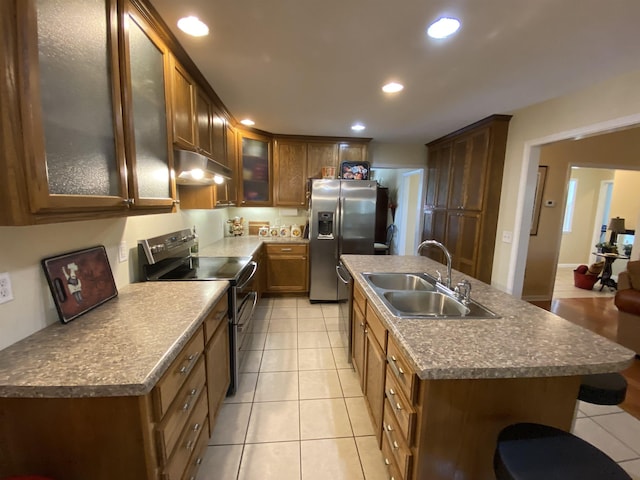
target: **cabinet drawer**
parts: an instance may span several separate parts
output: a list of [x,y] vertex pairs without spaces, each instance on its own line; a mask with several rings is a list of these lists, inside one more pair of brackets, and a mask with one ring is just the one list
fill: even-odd
[[179,389],[184,383],[196,364],[204,349],[204,338],[203,329],[201,328],[196,331],[192,338],[177,356],[153,390],[156,420],[159,422],[168,410]]
[[228,295],[226,292],[216,304],[208,315],[204,322],[205,338],[205,343],[208,343],[222,320],[226,321],[228,317]]
[[374,310],[370,304],[367,304],[366,316],[366,320],[368,325],[368,331],[371,332],[376,339],[382,350],[385,354],[387,350],[387,331],[375,310]]
[[307,255],[307,244],[266,244],[266,249],[267,255]]
[[394,415],[399,427],[403,434],[404,438],[410,447],[413,443],[413,437],[416,415],[415,410],[411,404],[405,397],[397,382],[395,377],[389,366],[387,366],[387,371],[385,387],[385,396],[388,400],[391,412]]
[[354,285],[353,293],[354,301],[354,305],[358,306],[363,314],[363,316],[366,311],[366,298],[363,292],[356,282]]
[[404,477],[401,475],[392,453],[391,448],[387,441],[383,439],[382,445],[382,449],[383,458],[388,474],[388,480],[404,480]]
[[385,401],[382,442],[383,446],[386,444],[401,476],[406,479],[410,478],[412,463],[412,454],[405,442],[393,415],[390,410],[389,402]]
[[199,438],[195,449],[187,467],[187,469],[183,477],[183,480],[196,480],[198,472],[203,461],[207,446],[208,442],[208,437],[206,434],[202,433]]
[[176,449],[164,470],[163,476],[164,480],[181,480],[188,467],[189,460],[196,451],[201,435],[207,437],[206,433],[208,419],[207,415],[208,411],[206,395],[201,395],[197,402],[196,406],[187,424],[180,435]]
[[180,435],[194,408],[205,389],[205,370],[204,357],[201,357],[193,371],[176,396],[176,401],[172,403],[157,431],[158,435],[159,455],[160,460],[164,464],[172,453]]
[[396,380],[398,385],[412,405],[415,401],[415,397],[418,383],[418,379],[412,368],[411,369],[392,336],[388,340],[387,356],[388,364],[392,374]]

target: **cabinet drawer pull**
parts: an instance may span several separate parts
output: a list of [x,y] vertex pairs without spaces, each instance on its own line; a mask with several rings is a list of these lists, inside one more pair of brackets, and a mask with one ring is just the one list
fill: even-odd
[[292,250],[292,248],[281,248],[281,252],[291,252]]
[[404,370],[400,367],[396,365],[397,360],[396,360],[395,356],[391,355],[391,362],[390,360],[389,365],[391,368],[396,377],[400,378],[401,375],[404,375]]
[[189,452],[193,451],[195,445],[195,441],[191,440],[190,440],[186,443],[185,447]]
[[388,440],[392,447],[396,450],[400,448],[398,442],[393,439],[392,434],[393,429],[390,424],[384,424],[384,421],[383,423],[383,430],[388,439]]
[[188,411],[191,408],[193,399],[199,391],[196,389],[192,389],[189,393],[185,402],[183,405],[182,410],[184,412]]
[[199,423],[198,423],[194,424],[194,425],[192,429],[194,432],[198,432],[196,431],[200,430],[201,426]]
[[203,457],[198,457],[195,462],[195,465],[201,465],[202,461],[203,461]]
[[186,365],[184,365],[180,368],[179,373],[182,375],[186,375],[190,371],[194,364],[195,359],[197,359],[198,355],[199,354],[191,354],[186,360]]
[[396,395],[395,391],[391,388],[389,389],[389,393],[391,396],[395,396]]
[[398,411],[402,410],[402,407],[400,403],[396,403],[395,407]]
[[390,461],[387,459],[389,458],[385,458],[384,461],[386,466],[390,465]]

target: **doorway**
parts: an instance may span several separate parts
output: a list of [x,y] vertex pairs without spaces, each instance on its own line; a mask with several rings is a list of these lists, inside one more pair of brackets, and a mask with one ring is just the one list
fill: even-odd
[[390,252],[395,255],[415,255],[421,238],[422,226],[422,208],[424,204],[424,169],[420,168],[405,169],[379,168],[371,168],[375,180],[381,185],[389,188],[389,203],[395,205],[396,209],[390,209],[387,224],[395,223],[398,232],[392,240]]
[[[523,297],[523,289],[530,244],[531,214],[533,210],[538,165],[544,165],[540,161],[542,148],[563,141],[576,143],[581,142],[599,142],[606,137],[615,138],[619,135],[635,135],[634,145],[638,145],[637,136],[640,132],[638,126],[640,119],[640,114],[627,117],[619,118],[597,124],[557,133],[545,137],[530,141],[525,144],[523,159],[523,166],[520,177],[514,233],[514,247],[511,251],[506,289],[510,293],[519,297]],[[600,147],[591,151],[586,151],[577,159],[578,163],[591,154],[607,151],[598,161],[592,162],[590,166],[605,168],[619,168],[640,169],[640,164],[637,156],[630,155],[626,159],[615,145],[608,149]],[[549,255],[557,257],[553,260],[554,270],[557,263],[560,237],[548,237],[547,244]],[[556,205],[564,203],[564,192],[555,197]],[[580,141],[574,141],[579,137],[583,137]],[[568,177],[561,175],[562,180]],[[545,192],[545,200],[548,198]]]

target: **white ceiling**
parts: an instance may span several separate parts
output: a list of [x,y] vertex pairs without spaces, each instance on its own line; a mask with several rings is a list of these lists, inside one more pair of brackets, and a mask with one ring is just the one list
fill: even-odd
[[[256,128],[273,133],[312,135],[373,137],[375,141],[399,143],[425,143],[493,113],[509,113],[525,106],[562,95],[587,85],[640,68],[640,0],[172,0],[150,0],[235,118],[252,117]],[[447,40],[431,40],[424,34],[429,23],[443,15],[454,16],[463,21],[459,33]],[[188,37],[176,28],[177,19],[192,14],[209,24],[210,34],[203,38]],[[383,94],[380,87],[391,79],[405,84],[405,91],[394,95]],[[351,132],[350,125],[358,120],[368,127],[361,133]]]

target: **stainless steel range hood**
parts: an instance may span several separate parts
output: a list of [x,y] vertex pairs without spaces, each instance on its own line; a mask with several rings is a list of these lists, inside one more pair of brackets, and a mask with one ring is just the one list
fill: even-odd
[[177,149],[174,152],[174,156],[176,176],[176,183],[182,185],[210,185],[216,183],[222,183],[226,180],[231,179],[232,172],[231,169],[202,154],[192,151]]

